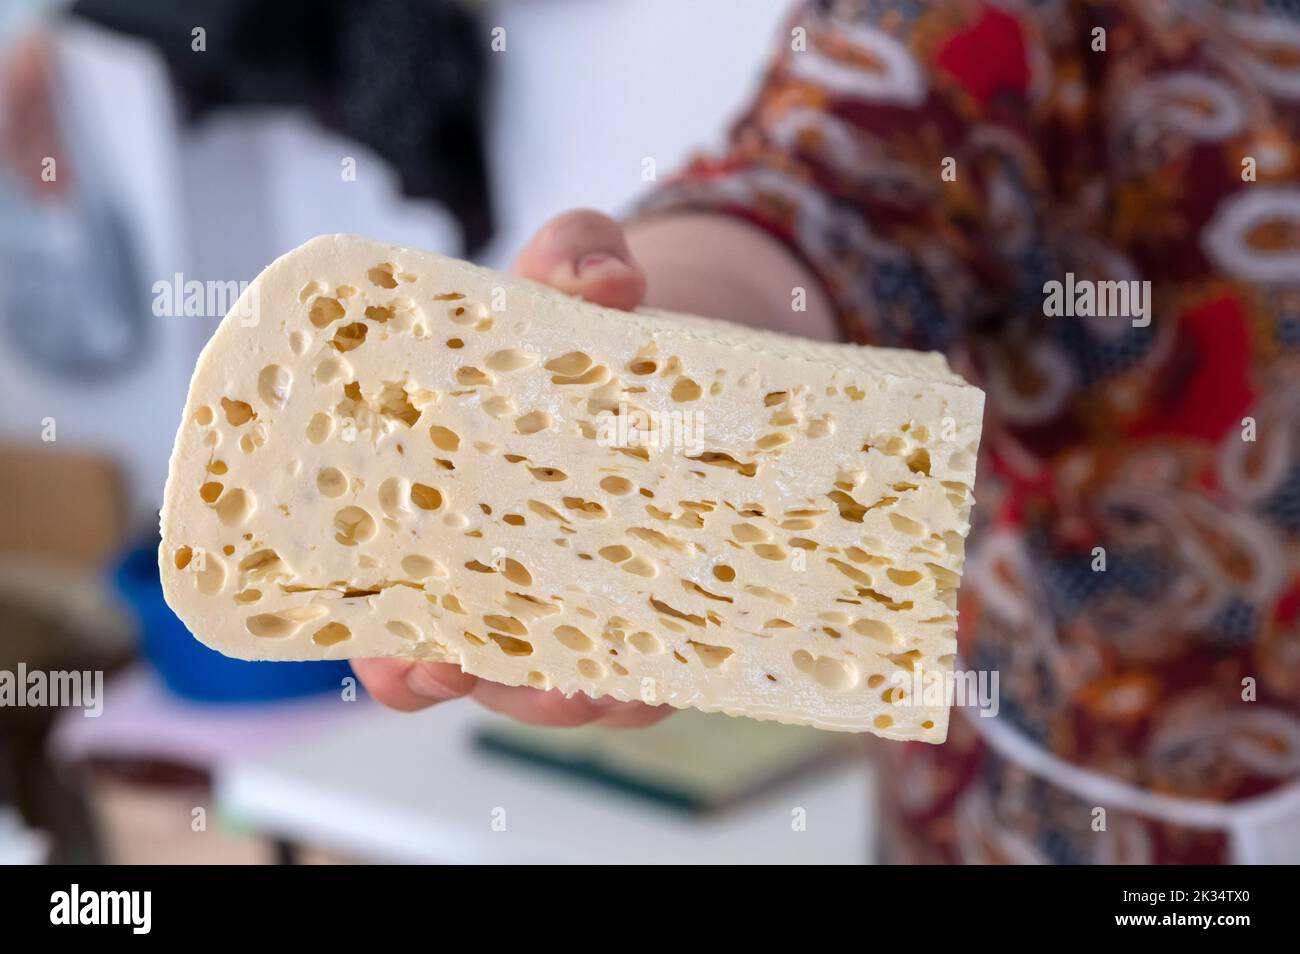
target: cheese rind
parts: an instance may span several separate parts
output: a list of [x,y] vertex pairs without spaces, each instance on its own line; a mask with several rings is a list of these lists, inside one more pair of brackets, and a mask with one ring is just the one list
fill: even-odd
[[946,736],[947,708],[932,692],[917,695],[915,671],[943,679],[955,656],[956,598],[968,525],[984,395],[952,373],[941,355],[818,343],[706,319],[651,311],[619,312],[570,299],[548,288],[437,255],[341,235],[316,238],[268,266],[222,323],[198,360],[172,456],[162,515],[161,570],[167,601],[202,643],[238,658],[276,660],[403,656],[449,661],[492,681],[928,741]]

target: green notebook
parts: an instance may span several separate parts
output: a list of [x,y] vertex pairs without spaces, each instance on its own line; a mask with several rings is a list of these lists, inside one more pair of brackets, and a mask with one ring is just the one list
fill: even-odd
[[844,736],[808,728],[684,710],[649,728],[629,730],[588,726],[577,728],[544,728],[511,723],[495,724],[476,733],[476,744],[486,751],[519,759],[685,811],[704,812],[727,806],[800,775],[815,771],[853,749]]

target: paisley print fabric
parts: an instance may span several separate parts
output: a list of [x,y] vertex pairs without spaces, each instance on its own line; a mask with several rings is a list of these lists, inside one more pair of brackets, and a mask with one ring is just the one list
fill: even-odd
[[[644,202],[640,215],[687,209],[740,215],[786,242],[828,290],[850,340],[943,351],[989,395],[976,507],[961,613],[961,666],[1000,672],[1000,713],[990,720],[963,709],[945,746],[889,746],[890,858],[922,861],[1173,862],[1300,858],[1300,262],[1300,2],[1248,2],[823,0],[796,8],[775,59],[721,154],[701,156]],[[1045,284],[1074,279],[1150,283],[1149,321],[1045,315]]]

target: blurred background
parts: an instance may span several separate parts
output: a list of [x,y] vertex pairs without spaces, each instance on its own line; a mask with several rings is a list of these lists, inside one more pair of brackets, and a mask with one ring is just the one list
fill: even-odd
[[72,4],[0,0],[0,501],[0,670],[105,671],[102,714],[90,718],[77,709],[0,707],[0,861],[870,861],[874,842],[870,770],[831,734],[687,712],[643,733],[510,727],[464,702],[412,717],[386,712],[365,699],[342,664],[249,665],[223,659],[195,642],[163,604],[153,555],[167,459],[195,358],[222,315],[158,316],[153,283],[249,281],[271,260],[318,233],[354,232],[502,266],[546,217],[578,205],[619,214],[647,188],[645,158],[664,176],[696,149],[715,142],[755,81],[787,0],[748,0],[744,18],[693,0],[513,0],[451,3],[444,0],[190,0],[89,0]]

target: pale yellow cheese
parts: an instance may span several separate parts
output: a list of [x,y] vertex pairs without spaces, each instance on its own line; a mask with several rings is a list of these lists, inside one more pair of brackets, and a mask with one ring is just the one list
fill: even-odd
[[956,598],[969,519],[983,395],[952,373],[941,355],[818,343],[686,315],[601,309],[534,284],[437,255],[348,236],[321,236],[279,259],[258,277],[216,332],[197,364],[172,457],[162,517],[161,571],[168,602],[201,641],[230,656],[270,661],[403,655],[452,662],[490,681],[940,742],[948,728],[944,699],[915,692],[915,671],[943,678],[955,655]]

